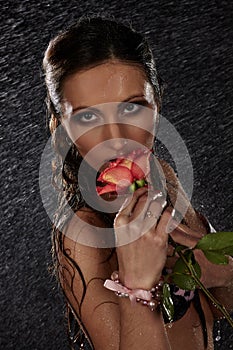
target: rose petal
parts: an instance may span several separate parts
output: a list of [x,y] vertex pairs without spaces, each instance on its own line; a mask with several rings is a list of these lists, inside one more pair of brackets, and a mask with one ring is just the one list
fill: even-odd
[[135,163],[133,163],[131,171],[132,173],[133,178],[139,180],[144,178],[145,176],[145,174],[141,168]]
[[126,180],[131,183],[133,182],[133,177],[130,170],[126,167],[119,165],[110,169],[108,168],[103,171],[98,178],[98,181],[105,182],[109,184],[113,184],[117,185],[120,181],[125,180]]
[[[124,158],[122,157],[110,162],[107,168],[99,175],[98,180],[99,181],[106,184],[104,187],[97,186],[97,191],[100,195],[105,193],[114,192],[124,192],[129,189],[129,188],[135,180],[143,181],[149,172],[149,159],[151,151],[146,151],[141,149],[137,149],[129,154]],[[141,182],[136,186],[141,187],[139,186],[143,184]]]
[[133,164],[132,160],[128,159],[124,158],[126,159],[122,159],[119,163],[119,165],[127,168],[130,170],[132,168],[132,164]]
[[134,178],[135,179],[140,180],[144,178],[148,175],[150,167],[149,165],[149,161],[150,153],[145,153],[135,159],[132,165],[131,171]]
[[103,187],[97,186],[96,189],[97,189],[97,193],[100,195],[105,194],[103,193],[116,192],[116,185],[113,185],[107,184]]

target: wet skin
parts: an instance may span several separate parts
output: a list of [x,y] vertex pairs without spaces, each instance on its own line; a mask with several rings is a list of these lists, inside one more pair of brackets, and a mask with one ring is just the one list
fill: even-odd
[[[142,71],[136,66],[128,65],[118,61],[110,61],[97,66],[75,74],[66,79],[63,88],[64,106],[68,107],[62,119],[62,123],[68,134],[75,144],[79,152],[93,167],[97,169],[109,160],[114,159],[131,151],[139,144],[151,150],[154,139],[154,128],[157,111],[152,88]],[[179,349],[185,346],[192,350],[203,349],[203,340],[199,317],[192,305],[183,318],[173,324],[172,328],[167,328],[168,337],[173,349]],[[208,304],[202,297],[202,304],[210,334],[213,320]],[[117,269],[116,254],[112,258],[112,270]],[[212,342],[210,338],[208,349],[212,349]],[[147,107],[137,112],[140,105]],[[92,294],[96,296],[96,290]]]
[[109,160],[125,155],[140,146],[150,149],[153,147],[155,121],[158,116],[157,109],[154,99],[153,90],[151,85],[146,78],[144,73],[137,65],[130,65],[117,61],[109,61],[95,67],[77,73],[71,76],[65,81],[63,89],[64,105],[71,113],[65,111],[62,123],[71,139],[72,139],[81,155],[95,168],[98,168]]

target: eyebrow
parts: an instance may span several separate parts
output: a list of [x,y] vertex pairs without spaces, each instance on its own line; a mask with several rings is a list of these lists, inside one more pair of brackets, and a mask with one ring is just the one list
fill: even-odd
[[[128,101],[133,99],[136,98],[144,98],[145,100],[145,96],[143,95],[134,94],[134,95],[129,96],[128,98],[120,102],[120,104],[123,103],[128,102]],[[78,110],[90,108],[92,106],[81,106],[77,107],[73,109],[73,113],[78,111]]]

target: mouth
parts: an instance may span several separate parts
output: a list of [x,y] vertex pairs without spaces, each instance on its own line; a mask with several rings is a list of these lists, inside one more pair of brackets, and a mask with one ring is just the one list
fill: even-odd
[[113,201],[117,199],[119,199],[123,201],[131,195],[132,197],[132,194],[126,193],[108,192],[110,193],[106,193],[102,195],[101,194],[101,198],[102,198],[107,201]]

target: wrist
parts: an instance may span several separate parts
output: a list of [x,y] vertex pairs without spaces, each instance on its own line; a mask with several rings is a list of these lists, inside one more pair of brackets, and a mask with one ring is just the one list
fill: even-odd
[[156,310],[160,304],[162,300],[163,281],[162,277],[157,284],[154,284],[152,288],[148,289],[144,289],[138,288],[132,289],[122,284],[121,280],[120,282],[118,271],[114,271],[111,276],[111,280],[106,280],[103,286],[112,291],[114,291],[117,296],[123,298],[129,298],[132,304],[140,303],[143,305],[148,307],[152,311]]
[[161,279],[161,275],[159,275],[153,278],[153,280],[150,278],[146,278],[142,276],[138,276],[134,275],[133,277],[133,274],[129,275],[124,274],[119,271],[119,279],[123,285],[131,289],[142,289],[149,290],[153,288],[155,286],[154,285],[158,284]]

